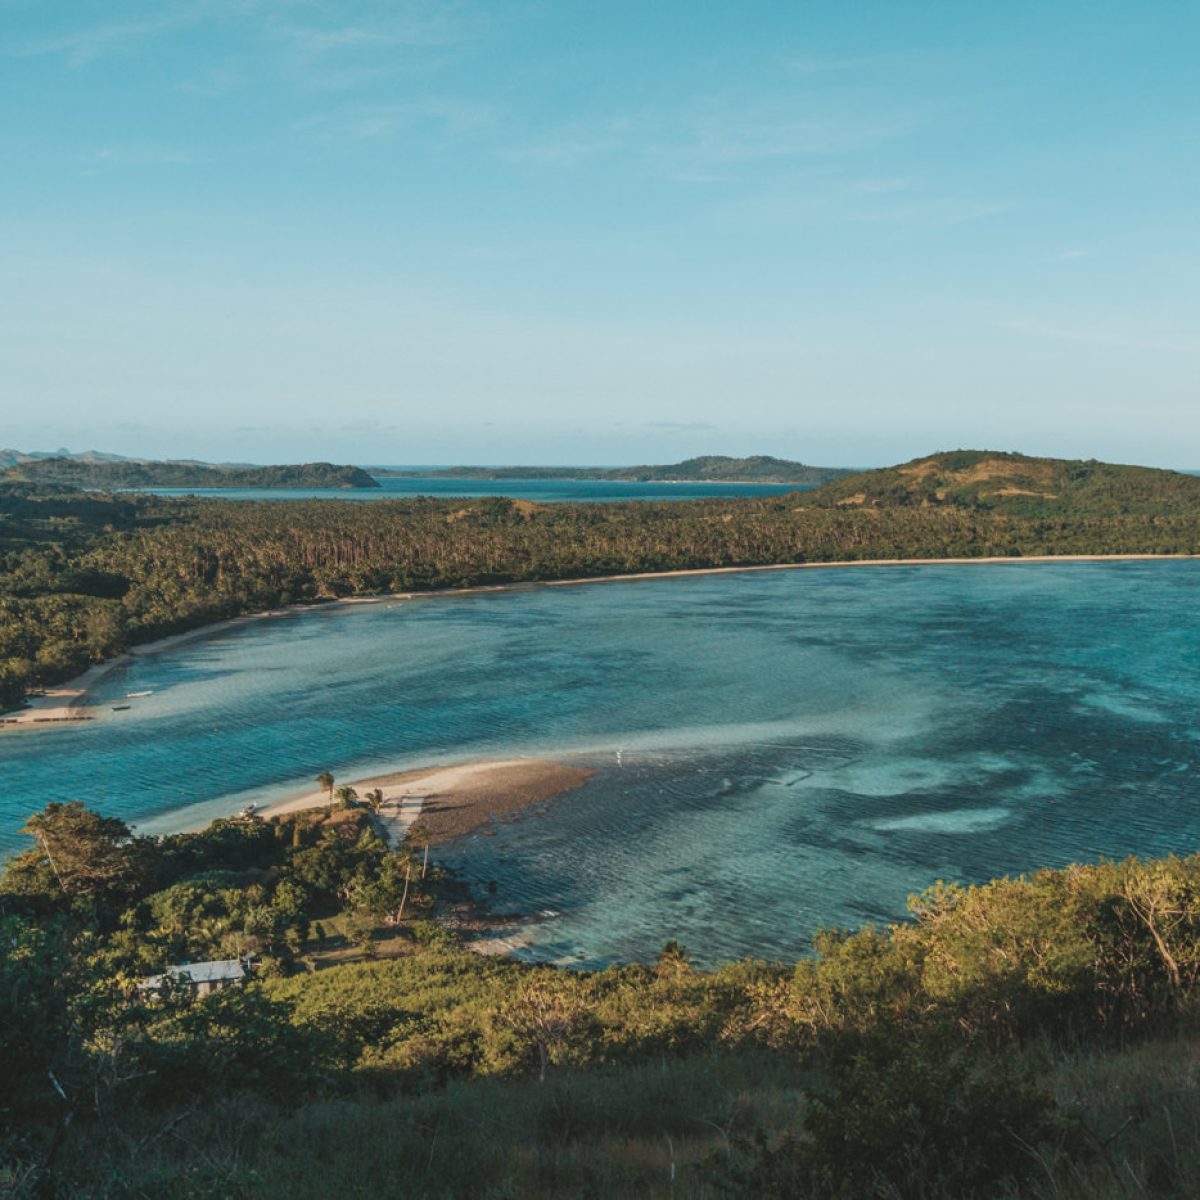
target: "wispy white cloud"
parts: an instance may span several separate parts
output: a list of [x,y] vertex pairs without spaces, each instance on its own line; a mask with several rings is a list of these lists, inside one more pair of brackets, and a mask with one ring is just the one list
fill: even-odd
[[179,4],[134,20],[110,22],[62,30],[58,33],[9,43],[5,50],[9,56],[21,58],[60,55],[73,67],[79,67],[111,54],[124,53],[149,41],[193,25],[203,17],[198,7]]
[[894,137],[906,130],[902,118],[881,116],[858,117],[836,112],[808,115],[802,107],[785,102],[743,108],[712,106],[685,123],[680,140],[660,141],[654,152],[668,160],[674,157],[715,166],[734,166],[740,163],[843,155]]
[[75,68],[99,59],[139,50],[148,42],[200,26],[255,32],[273,46],[277,55],[299,66],[326,64],[340,57],[392,51],[405,47],[430,47],[448,44],[462,35],[466,25],[462,5],[452,0],[358,0],[331,8],[317,0],[161,0],[146,7],[141,15],[128,19],[84,24],[66,23],[58,32],[8,41],[2,52],[12,57],[60,56]]
[[876,195],[893,194],[910,190],[914,185],[914,181],[911,176],[857,178],[851,182],[851,188],[857,193],[869,195]]
[[980,200],[928,191],[907,201],[852,208],[847,211],[846,218],[854,222],[880,224],[895,223],[918,224],[930,227],[947,227],[994,219],[1012,213],[1015,205],[1005,202]]
[[323,141],[387,139],[419,125],[436,125],[444,136],[462,136],[480,129],[490,124],[494,116],[493,108],[485,104],[446,98],[432,97],[412,102],[382,105],[349,106],[335,111],[315,114],[296,123],[295,130]]
[[503,154],[509,161],[549,167],[572,167],[628,149],[630,145],[631,123],[626,117],[616,117],[594,123],[581,123],[554,131],[549,137],[510,147]]
[[211,99],[226,96],[239,91],[251,81],[252,77],[249,71],[229,63],[225,63],[211,67],[192,77],[180,80],[177,85],[179,91]]
[[1047,324],[1034,319],[1018,318],[1000,322],[998,327],[1048,340],[1120,350],[1160,352],[1174,354],[1200,354],[1200,340],[1194,339],[1143,335],[1139,333],[1104,329],[1073,328]]
[[766,99],[739,97],[709,97],[677,105],[673,111],[650,110],[613,115],[552,130],[547,136],[508,149],[507,158],[545,166],[575,167],[595,159],[618,155],[640,160],[645,171],[682,182],[708,183],[727,179],[746,166],[844,156],[908,133],[913,124],[901,114],[855,113],[829,105],[817,106],[785,96]]
[[336,427],[337,432],[348,434],[362,434],[374,436],[383,434],[398,433],[402,426],[388,422],[384,422],[374,419],[363,419],[344,423]]
[[711,96],[679,102],[672,110],[641,110],[572,123],[552,131],[549,136],[501,152],[511,161],[549,170],[582,170],[600,162],[671,183],[707,188],[713,192],[711,213],[742,228],[802,223],[889,224],[939,228],[984,221],[1011,214],[1017,205],[1007,196],[978,195],[928,171],[909,171],[904,145],[939,120],[937,113],[857,98],[845,101],[840,90],[815,98],[775,87],[767,94]]
[[111,145],[80,156],[80,162],[86,168],[98,170],[108,167],[193,165],[206,160],[192,152],[175,147],[147,145]]
[[495,20],[488,11],[447,0],[396,0],[390,3],[369,2],[341,6],[331,11],[324,6],[312,12],[264,22],[261,32],[278,67],[293,84],[314,91],[350,91],[367,88],[400,75],[415,74],[426,76],[454,63],[463,46],[479,36]]
[[877,55],[845,56],[800,55],[788,59],[785,64],[789,70],[800,76],[814,76],[843,73],[877,66],[885,57]]
[[448,40],[452,34],[446,22],[423,16],[405,20],[399,13],[374,25],[360,24],[329,26],[287,23],[274,25],[270,31],[298,60],[310,62],[348,53],[393,49],[397,47],[438,45]]
[[858,175],[855,161],[832,160],[808,163],[761,186],[724,198],[714,210],[724,222],[743,228],[827,224],[884,226],[891,225],[936,229],[1002,217],[1015,211],[1015,204],[962,195],[939,179],[921,176],[882,178]]

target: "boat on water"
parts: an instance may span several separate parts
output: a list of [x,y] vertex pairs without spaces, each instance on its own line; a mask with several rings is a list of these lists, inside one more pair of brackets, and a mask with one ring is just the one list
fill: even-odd
[[153,694],[153,690],[146,690],[142,691],[132,691],[126,693],[126,698],[139,698],[149,696]]
[[120,705],[112,707],[112,711],[117,712],[130,710],[133,706],[125,704],[127,705]]

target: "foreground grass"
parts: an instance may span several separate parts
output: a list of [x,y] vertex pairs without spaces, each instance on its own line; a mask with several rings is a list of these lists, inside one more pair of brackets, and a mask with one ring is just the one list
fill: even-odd
[[1077,1120],[1094,1154],[1082,1161],[1064,1155],[1044,1163],[1045,1178],[1031,1194],[1037,1197],[1082,1200],[1146,1196],[1180,1198],[1197,1196],[1200,1185],[1200,1037],[1194,1032],[1113,1053],[1070,1056],[1053,1065],[1049,1073],[1059,1105]]
[[729,1194],[717,1181],[706,1182],[697,1164],[758,1128],[786,1131],[802,1113],[803,1099],[796,1067],[775,1056],[718,1054],[665,1060],[626,1068],[559,1073],[541,1084],[509,1079],[456,1081],[435,1092],[394,1098],[362,1094],[285,1109],[246,1095],[192,1112],[185,1109],[113,1135],[103,1146],[95,1144],[65,1172],[72,1180],[60,1194],[73,1198],[145,1196],[247,1197],[261,1200],[400,1195],[433,1199],[534,1200],[553,1197],[717,1197]]
[[[287,1109],[247,1095],[195,1110],[183,1109],[96,1139],[69,1165],[61,1195],[77,1200],[170,1196],[267,1200],[400,1196],[432,1200],[555,1200],[565,1198],[726,1200],[751,1193],[736,1172],[755,1133],[772,1146],[800,1133],[811,1076],[780,1055],[723,1052],[608,1069],[558,1072],[541,1085],[526,1080],[470,1078],[415,1096],[352,1095]],[[1076,1133],[1076,1149],[1056,1152],[1013,1144],[1013,1155],[1034,1155],[1039,1170],[1009,1196],[1041,1200],[1125,1200],[1134,1197],[1192,1200],[1200,1174],[1200,1033],[1190,1031],[1125,1050],[1068,1054],[1035,1047],[1025,1055]],[[14,1180],[7,1196],[34,1196]],[[882,1189],[880,1197],[910,1195]]]

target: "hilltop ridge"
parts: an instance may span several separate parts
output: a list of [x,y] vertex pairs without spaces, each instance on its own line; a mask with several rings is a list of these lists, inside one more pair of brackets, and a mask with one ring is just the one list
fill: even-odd
[[1069,513],[1079,516],[1176,513],[1200,506],[1200,478],[1166,469],[1106,463],[1095,460],[1068,460],[989,450],[957,450],[937,453],[894,466],[844,476],[798,498],[804,506],[875,509],[882,508],[932,507],[986,509],[1022,517]]

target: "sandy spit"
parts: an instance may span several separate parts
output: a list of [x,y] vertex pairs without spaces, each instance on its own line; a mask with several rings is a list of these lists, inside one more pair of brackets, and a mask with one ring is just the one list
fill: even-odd
[[[378,788],[385,796],[378,817],[390,844],[397,847],[417,820],[428,831],[430,844],[441,844],[579,787],[596,773],[588,769],[536,759],[506,759],[415,770],[350,781],[360,797]],[[256,815],[266,818],[325,807],[330,801],[327,791],[311,791],[269,806]]]

